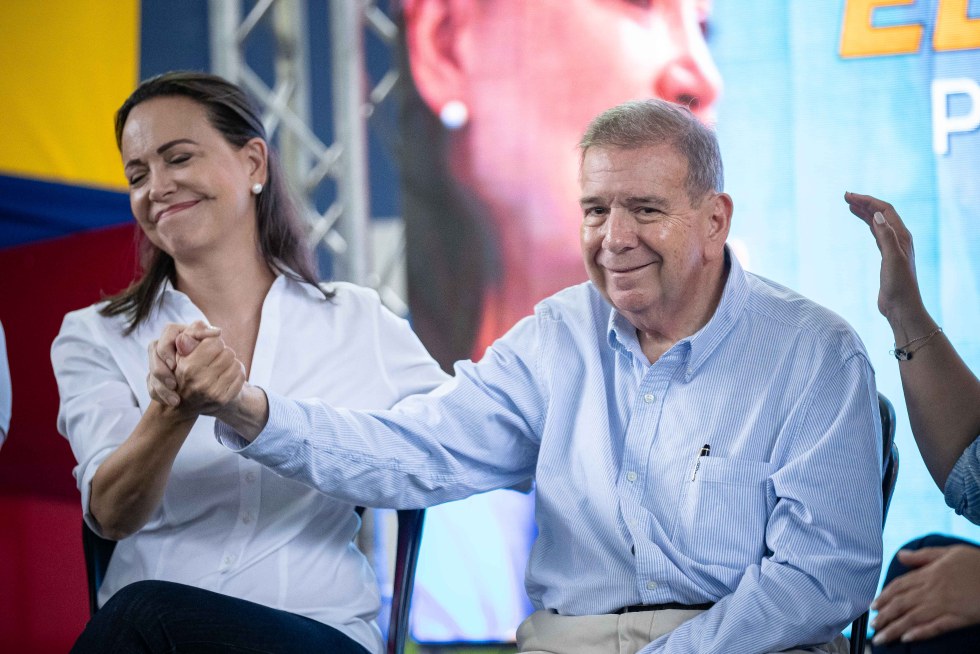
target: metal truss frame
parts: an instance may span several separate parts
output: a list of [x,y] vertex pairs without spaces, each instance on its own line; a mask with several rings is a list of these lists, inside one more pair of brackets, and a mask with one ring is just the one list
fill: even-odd
[[[375,0],[329,0],[329,37],[334,142],[327,144],[315,133],[311,123],[309,35],[306,0],[209,0],[210,42],[212,71],[242,86],[261,103],[267,136],[277,144],[285,176],[298,196],[314,247],[327,249],[333,264],[333,278],[375,288],[383,301],[395,314],[406,315],[404,230],[401,221],[371,221],[367,121],[392,90],[398,78],[397,70],[389,70],[369,88],[364,37],[369,29],[385,44],[392,48],[397,38],[397,27]],[[391,586],[394,545],[393,538],[397,525],[393,512],[365,511],[357,542],[387,586]],[[264,21],[270,21],[274,40],[274,80],[270,87],[251,66],[244,55],[250,37]],[[330,194],[334,198],[323,212],[317,208],[317,197]],[[379,224],[387,224],[388,239],[379,238]]]
[[[261,103],[267,135],[277,144],[286,177],[299,198],[313,247],[326,249],[333,263],[333,278],[376,288],[387,306],[401,315],[408,313],[403,289],[397,288],[404,277],[404,235],[398,222],[395,243],[383,252],[374,246],[375,231],[371,221],[367,121],[377,108],[390,94],[398,78],[397,70],[389,69],[379,81],[369,86],[364,43],[367,30],[371,30],[384,44],[393,47],[397,37],[397,27],[375,0],[329,0],[329,36],[334,142],[325,144],[311,126],[309,32],[306,0],[209,0],[212,71],[242,86]],[[274,79],[270,87],[251,67],[245,56],[246,45],[258,26],[268,21],[275,39]],[[323,212],[317,206],[317,198],[326,194],[334,198]]]

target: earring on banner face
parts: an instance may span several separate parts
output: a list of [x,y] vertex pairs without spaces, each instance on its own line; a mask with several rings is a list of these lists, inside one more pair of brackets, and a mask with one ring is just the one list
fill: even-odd
[[462,101],[456,100],[451,100],[443,105],[439,115],[441,121],[446,128],[450,130],[457,130],[465,126],[468,120],[468,108]]
[[262,192],[263,188],[263,184],[256,182],[251,186],[251,190],[252,194],[258,196]]

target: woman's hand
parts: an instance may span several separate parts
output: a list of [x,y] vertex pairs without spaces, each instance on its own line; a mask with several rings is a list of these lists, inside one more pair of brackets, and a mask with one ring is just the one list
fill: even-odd
[[912,236],[891,204],[870,196],[847,192],[844,196],[850,211],[867,223],[874,236],[882,257],[878,303],[879,311],[887,318],[894,328],[906,321],[911,316],[918,316],[925,312],[916,277]]
[[967,545],[956,545],[945,547],[931,547],[912,551],[903,550],[898,553],[899,561],[914,569],[890,582],[871,606],[879,612],[872,623],[876,631],[873,641],[877,644],[899,640],[906,642],[931,638],[955,629],[980,623],[980,603],[976,600],[980,592],[980,548]]
[[200,341],[209,337],[220,336],[221,330],[202,321],[197,321],[189,325],[171,323],[166,326],[160,338],[150,343],[148,350],[149,363],[148,368],[147,386],[151,398],[166,406],[174,408],[181,404],[176,371],[179,358],[190,355]]
[[246,381],[246,369],[233,350],[224,343],[220,336],[215,335],[197,339],[197,335],[182,333],[176,338],[178,354],[174,374],[176,381],[176,391],[179,395],[182,410],[211,416],[223,409],[238,397]]

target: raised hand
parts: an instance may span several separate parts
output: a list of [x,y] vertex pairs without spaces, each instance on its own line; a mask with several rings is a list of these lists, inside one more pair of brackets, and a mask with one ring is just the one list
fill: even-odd
[[894,327],[906,320],[907,316],[924,311],[916,276],[912,236],[891,204],[871,196],[845,192],[845,199],[851,212],[863,220],[871,230],[882,256],[878,309]]

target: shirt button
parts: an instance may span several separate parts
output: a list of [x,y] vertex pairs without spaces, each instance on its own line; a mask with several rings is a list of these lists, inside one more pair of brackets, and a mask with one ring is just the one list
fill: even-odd
[[253,515],[249,512],[247,512],[242,515],[242,521],[243,523],[248,524],[253,520]]
[[643,397],[644,402],[649,404],[654,402],[656,398],[655,394],[650,393],[646,393]]
[[631,471],[627,473],[626,477],[629,482],[635,482],[637,478],[637,473],[633,471]]
[[646,585],[647,590],[654,590],[656,589],[658,585],[656,582],[652,581],[648,581]]
[[230,566],[234,564],[236,558],[232,555],[226,555],[223,561],[226,566]]
[[245,481],[249,483],[253,483],[256,479],[257,476],[255,472],[251,471],[250,471],[245,474]]

